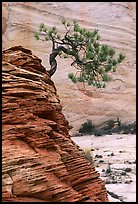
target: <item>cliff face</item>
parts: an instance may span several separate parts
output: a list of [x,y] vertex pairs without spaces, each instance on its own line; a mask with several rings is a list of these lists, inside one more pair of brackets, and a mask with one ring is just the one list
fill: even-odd
[[72,141],[68,132],[68,123],[63,114],[62,113],[62,109],[56,89],[53,82],[49,77],[39,58],[33,55],[31,51],[20,46],[17,46],[3,51],[2,74],[2,182],[2,195],[3,201],[23,201],[34,202],[55,201],[53,202],[69,201],[73,202],[80,201],[88,201],[95,202],[99,201],[104,202],[108,201],[107,194],[103,181],[99,178],[99,174],[96,172],[95,167],[86,160],[83,153],[73,141]]
[[58,2],[2,2],[3,10],[2,8],[3,20],[3,48],[8,48],[17,45],[21,45],[32,50],[35,54],[41,58],[44,66],[48,68],[49,66],[48,61],[48,57],[51,50],[51,44],[49,43],[39,42],[35,40],[33,36],[35,31],[37,31],[40,24],[44,22],[48,27],[55,26],[62,34],[64,30],[60,22],[63,15],[66,18],[77,20],[80,25],[91,30],[95,29],[99,29],[100,38],[100,42],[109,44],[117,50],[117,52],[121,52],[125,54],[126,58],[122,65],[119,65],[118,72],[114,74],[113,78],[114,80],[108,84],[106,88],[97,90],[92,87],[87,87],[87,91],[79,84],[73,85],[68,78],[68,72],[76,72],[75,68],[71,67],[69,59],[64,60],[58,59],[58,70],[55,74],[52,79],[56,85],[63,107],[63,111],[67,119],[76,129],[79,128],[81,123],[86,122],[87,119],[92,119],[95,124],[102,124],[105,120],[120,118],[122,122],[130,123],[136,120],[136,66],[136,2]]

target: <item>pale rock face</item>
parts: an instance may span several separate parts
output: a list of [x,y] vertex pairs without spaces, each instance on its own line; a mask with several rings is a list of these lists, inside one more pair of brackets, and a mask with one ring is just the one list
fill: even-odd
[[100,39],[101,43],[106,43],[115,48],[119,52],[123,52],[126,56],[125,61],[118,66],[118,72],[115,73],[113,77],[114,80],[107,85],[105,89],[96,89],[92,87],[86,87],[85,91],[82,84],[74,85],[68,78],[68,73],[77,71],[72,67],[70,65],[71,60],[57,58],[58,62],[58,70],[52,78],[56,85],[61,102],[63,106],[63,111],[68,121],[73,127],[72,132],[78,129],[81,123],[85,122],[87,119],[91,119],[95,124],[99,125],[110,119],[115,119],[118,117],[124,122],[129,123],[136,120],[136,45],[135,47],[136,39],[136,2],[8,2],[3,4],[3,48],[8,48],[17,45],[21,45],[32,50],[34,54],[38,56],[42,59],[42,63],[48,70],[49,68],[48,57],[51,50],[51,46],[50,42],[43,43],[45,42],[36,41],[33,36],[35,31],[37,31],[40,24],[44,22],[47,26],[56,26],[59,31],[63,32],[64,30],[60,22],[62,17],[72,19],[76,19],[81,26],[90,29],[99,29]]

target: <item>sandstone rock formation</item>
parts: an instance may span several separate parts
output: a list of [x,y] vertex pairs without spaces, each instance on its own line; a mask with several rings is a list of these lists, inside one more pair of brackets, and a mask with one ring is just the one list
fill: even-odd
[[74,126],[76,130],[79,128],[81,123],[86,122],[87,119],[91,119],[96,124],[101,124],[107,120],[119,118],[124,122],[129,123],[136,121],[136,43],[136,2],[59,2],[3,2],[3,7],[2,11],[3,15],[3,48],[8,48],[17,45],[21,45],[29,49],[33,50],[33,53],[40,57],[44,66],[48,68],[49,66],[48,61],[48,57],[51,50],[51,44],[42,42],[35,41],[33,36],[35,31],[37,31],[40,24],[44,22],[49,27],[54,25],[62,33],[64,29],[61,24],[61,17],[77,20],[79,24],[83,27],[90,29],[99,28],[100,39],[101,43],[107,43],[115,48],[117,52],[121,52],[125,54],[126,58],[123,64],[119,66],[118,72],[113,77],[114,81],[109,83],[105,89],[99,89],[99,90],[89,87],[85,93],[80,84],[74,85],[68,78],[68,73],[77,71],[71,67],[68,59],[64,60],[58,59],[58,70],[52,79],[56,85],[63,107],[63,111],[70,124]]
[[2,183],[2,197],[3,201],[28,202],[39,202],[52,201],[56,202],[67,201],[75,202],[79,201],[104,202],[108,202],[107,194],[104,183],[100,178],[98,172],[96,172],[95,167],[86,160],[84,154],[80,148],[72,141],[68,132],[69,125],[62,112],[62,107],[54,84],[48,75],[44,67],[41,63],[41,59],[33,55],[31,51],[20,46],[16,46],[3,51],[2,74]]

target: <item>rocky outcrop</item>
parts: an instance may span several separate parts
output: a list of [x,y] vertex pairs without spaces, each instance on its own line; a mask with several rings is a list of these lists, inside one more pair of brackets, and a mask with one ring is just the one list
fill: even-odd
[[33,55],[31,51],[20,46],[17,46],[3,51],[2,72],[2,183],[2,197],[3,201],[28,202],[39,202],[52,201],[56,202],[67,201],[75,202],[79,201],[104,202],[108,201],[107,193],[104,184],[94,166],[87,161],[81,149],[72,141],[68,132],[69,128],[69,124],[62,113],[62,107],[60,103],[54,83],[49,77],[44,67],[41,63],[41,59]]
[[100,43],[106,43],[115,48],[119,52],[123,52],[126,56],[125,60],[118,68],[118,72],[114,73],[113,81],[108,83],[107,87],[104,89],[96,89],[92,87],[88,87],[86,92],[81,84],[74,85],[68,78],[68,73],[71,72],[75,73],[76,72],[75,68],[71,67],[69,59],[61,60],[63,59],[58,58],[58,70],[52,78],[58,90],[63,108],[63,112],[70,123],[74,128],[74,131],[79,128],[81,124],[85,122],[89,119],[93,121],[97,126],[108,120],[120,118],[122,122],[129,123],[136,121],[136,2],[55,2],[2,2],[3,10],[2,8],[3,20],[3,48],[5,49],[17,45],[21,45],[29,49],[33,50],[34,54],[41,58],[45,67],[49,68],[49,55],[51,51],[51,44],[48,42],[39,42],[34,39],[34,32],[38,30],[40,23],[44,23],[49,27],[56,26],[59,32],[63,33],[64,29],[60,22],[62,17],[77,20],[81,26],[91,30],[95,29],[95,28],[99,30],[100,38]]

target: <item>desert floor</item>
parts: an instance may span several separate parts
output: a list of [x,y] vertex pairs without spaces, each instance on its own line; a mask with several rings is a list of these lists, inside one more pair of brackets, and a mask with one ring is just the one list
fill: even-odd
[[136,202],[136,135],[128,134],[129,135],[123,134],[115,134],[113,135],[97,136],[91,135],[72,137],[71,137],[73,141],[77,144],[85,151],[90,151],[90,155],[91,155],[97,171],[100,173],[100,177],[105,181],[105,185],[108,192],[110,202]]

